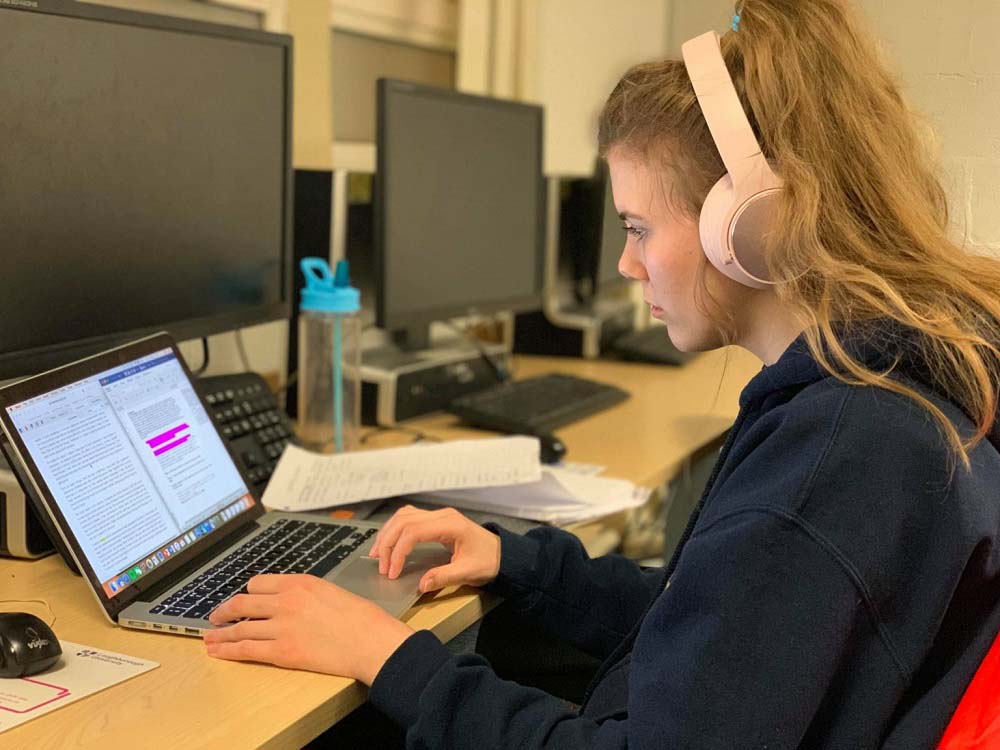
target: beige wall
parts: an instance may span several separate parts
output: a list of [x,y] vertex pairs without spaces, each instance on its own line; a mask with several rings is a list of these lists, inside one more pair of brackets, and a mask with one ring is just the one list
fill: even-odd
[[[996,40],[996,30],[1000,25],[1000,1],[987,0],[857,0],[913,108],[929,123],[939,148],[942,181],[948,191],[954,235],[971,248],[1000,254],[1000,45]],[[731,0],[672,0],[669,46],[671,53],[677,55],[684,40],[712,28],[727,29],[734,4]]]
[[328,27],[330,10],[328,0],[294,0],[288,4],[287,31],[294,38],[293,124],[293,162],[296,168],[313,169],[327,169],[332,168],[331,135],[333,131],[332,116],[331,56]]
[[[330,44],[332,64],[333,124],[336,140],[352,142],[374,142],[376,127],[375,119],[376,109],[375,84],[381,76],[453,89],[455,82],[455,54],[449,51],[423,48],[412,45],[376,39],[368,36],[333,30]],[[331,131],[327,140],[332,142],[335,135]]]
[[181,17],[248,28],[263,28],[263,16],[253,11],[217,5],[210,5],[194,0],[86,0],[90,2],[130,10]]

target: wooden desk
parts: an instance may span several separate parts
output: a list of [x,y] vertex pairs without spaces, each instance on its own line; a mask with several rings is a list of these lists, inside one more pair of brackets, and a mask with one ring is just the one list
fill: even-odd
[[[115,628],[107,622],[82,579],[70,574],[58,556],[35,561],[0,560],[0,599],[47,599],[57,617],[54,628],[60,638],[157,661],[161,667],[0,735],[0,748],[23,748],[31,750],[144,747],[159,744],[186,748],[299,748],[363,702],[366,688],[348,679],[207,658],[201,640]],[[516,375],[523,376],[550,371],[573,373],[621,385],[633,394],[629,401],[560,430],[571,460],[607,465],[607,474],[654,487],[673,477],[687,456],[718,437],[735,419],[740,389],[761,365],[753,356],[736,350],[702,355],[681,369],[634,364],[526,357],[517,359]],[[472,589],[452,589],[425,598],[403,618],[413,627],[431,629],[446,641],[480,618],[490,602]],[[437,415],[411,422],[409,426],[445,439],[485,434],[459,426],[451,416]],[[40,604],[0,604],[0,610],[29,610],[48,620],[48,612]],[[381,434],[372,444],[395,439]]]

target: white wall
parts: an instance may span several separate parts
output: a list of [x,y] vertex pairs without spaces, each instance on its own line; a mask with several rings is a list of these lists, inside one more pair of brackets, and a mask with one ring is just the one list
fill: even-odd
[[905,85],[906,94],[916,109],[927,117],[939,139],[944,178],[949,194],[957,234],[966,237],[969,247],[1000,253],[1000,48],[995,35],[1000,21],[1000,4],[994,0],[910,0],[903,5],[892,0],[865,0],[862,5]]
[[589,175],[593,173],[596,156],[596,134],[598,117],[608,95],[623,73],[632,65],[664,56],[669,6],[662,0],[632,0],[612,4],[604,0],[540,0],[527,5],[526,12],[533,15],[524,26],[527,35],[526,46],[530,51],[523,73],[520,98],[545,105],[545,173],[553,175]]
[[[891,68],[896,73],[912,106],[928,123],[939,146],[942,183],[948,191],[954,235],[972,249],[1000,254],[1000,46],[995,35],[1000,23],[1000,1],[985,0],[858,0],[858,5],[867,18]],[[729,0],[672,0],[668,48],[671,55],[678,55],[684,40],[710,29],[727,30],[735,4]]]
[[463,0],[460,5],[456,86],[461,91],[540,104],[545,107],[544,173],[551,176],[569,177],[593,175],[596,158],[596,132],[599,113],[612,88],[629,66],[665,55],[670,0],[630,0],[614,3],[603,0]]

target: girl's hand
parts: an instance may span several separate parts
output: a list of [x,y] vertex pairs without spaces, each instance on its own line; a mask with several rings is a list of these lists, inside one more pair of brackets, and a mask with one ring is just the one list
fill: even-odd
[[326,580],[309,575],[257,575],[248,582],[248,593],[238,595],[220,605],[208,618],[216,626],[242,618],[249,619],[206,632],[203,639],[209,655],[217,658],[270,663],[278,666],[351,677],[370,685],[388,658],[414,631],[373,603],[347,591]]
[[451,563],[426,571],[419,584],[420,592],[437,590],[452,585],[466,584],[479,586],[496,579],[500,566],[500,538],[451,508],[433,511],[420,510],[406,505],[395,513],[383,526],[376,537],[370,555],[378,559],[380,573],[394,579],[398,577],[409,554],[417,543],[438,541],[452,552]]

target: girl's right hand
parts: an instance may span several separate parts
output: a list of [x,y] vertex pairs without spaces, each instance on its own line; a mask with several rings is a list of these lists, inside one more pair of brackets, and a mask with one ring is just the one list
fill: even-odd
[[500,565],[500,538],[452,508],[430,511],[422,510],[406,505],[397,512],[381,527],[369,555],[378,559],[380,573],[394,579],[398,577],[408,556],[416,544],[424,542],[439,542],[451,551],[451,563],[428,570],[421,579],[419,586],[421,592],[438,590],[447,586],[466,584],[480,586],[490,582],[498,576]]

